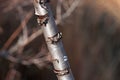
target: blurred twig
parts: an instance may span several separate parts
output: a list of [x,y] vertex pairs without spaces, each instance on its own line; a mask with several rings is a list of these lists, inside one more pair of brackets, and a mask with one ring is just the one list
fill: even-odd
[[42,34],[42,30],[40,29],[34,33],[29,37],[26,39],[22,40],[22,43],[20,45],[19,42],[17,43],[9,49],[10,54],[11,53],[15,52],[20,48],[17,48],[21,46],[24,47],[34,40],[36,38]]
[[10,63],[9,68],[9,72],[8,70],[7,75],[5,79],[6,80],[18,80],[20,79],[16,79],[16,76],[20,73],[15,69],[16,65],[15,63]]
[[81,1],[82,4],[82,1],[81,0],[76,0],[74,1],[73,2],[69,8],[63,15],[62,17],[63,19],[70,16],[74,10],[75,10],[78,5],[81,5],[79,4],[80,2]]
[[26,24],[29,20],[33,14],[33,12],[31,11],[29,12],[28,13],[25,18],[21,23],[19,27],[15,30],[8,40],[7,40],[2,49],[3,50],[7,49],[11,44],[13,41],[19,34],[26,25]]
[[[7,12],[17,8],[17,7],[21,7],[28,6],[32,4],[32,0],[1,0],[0,4],[0,8],[1,6],[3,8],[2,12]],[[4,3],[4,4],[3,5],[3,3]]]
[[[64,20],[66,18],[69,17],[72,13],[77,8],[78,5],[80,6],[80,1],[81,1],[81,4],[82,4],[82,1],[81,0],[73,0],[72,4],[70,6],[64,14],[61,14],[61,7],[60,7],[61,6],[61,3],[64,3],[64,2],[62,2],[62,0],[59,1],[59,4],[57,5],[57,8],[58,10],[57,10],[57,19],[56,19],[56,24],[60,24],[62,22],[62,20]],[[61,15],[60,15],[61,14]]]
[[61,19],[62,13],[61,8],[63,0],[58,0],[56,10],[56,18],[59,22]]

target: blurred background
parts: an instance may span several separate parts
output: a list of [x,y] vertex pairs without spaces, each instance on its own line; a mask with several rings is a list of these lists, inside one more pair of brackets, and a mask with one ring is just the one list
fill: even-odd
[[[59,29],[63,34],[63,44],[65,49],[68,56],[72,71],[75,78],[75,80],[120,80],[120,22],[120,1],[118,0],[63,0],[50,0],[50,4],[53,12],[56,23]],[[51,57],[47,48],[46,45],[44,38],[42,34],[41,27],[37,25],[36,17],[34,14],[34,9],[33,5],[32,0],[0,0],[0,80],[57,80],[57,79],[53,71],[53,68],[51,62]]]

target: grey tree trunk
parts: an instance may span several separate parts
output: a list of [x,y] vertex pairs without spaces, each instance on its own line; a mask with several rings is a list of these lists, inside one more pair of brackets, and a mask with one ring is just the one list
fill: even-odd
[[52,14],[49,4],[49,1],[47,0],[34,0],[35,14],[36,15],[38,16],[38,22],[42,27],[43,32],[47,45],[53,60],[51,61],[53,61],[54,71],[57,76],[58,80],[74,80],[71,70],[69,65],[67,56],[63,47],[62,40],[61,42],[62,35],[58,30],[56,26],[55,21]]

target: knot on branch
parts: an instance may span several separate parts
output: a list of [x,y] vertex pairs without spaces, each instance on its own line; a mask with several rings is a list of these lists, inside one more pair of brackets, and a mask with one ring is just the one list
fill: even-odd
[[47,42],[51,44],[54,44],[58,42],[62,39],[62,34],[63,33],[59,32],[58,33],[51,37],[48,37],[48,38]]
[[51,1],[49,0],[40,0],[39,5],[40,3],[41,7],[48,11],[47,6],[46,8],[46,3],[49,3]]
[[49,0],[40,0],[40,4],[50,3],[49,2],[51,1]]
[[70,70],[71,69],[67,68],[63,70],[54,70],[54,73],[59,76],[63,76],[69,74]]
[[43,25],[47,26],[46,25],[48,22],[49,18],[48,14],[46,14],[44,15],[38,16],[38,19],[37,20],[39,25],[43,26],[41,25]]

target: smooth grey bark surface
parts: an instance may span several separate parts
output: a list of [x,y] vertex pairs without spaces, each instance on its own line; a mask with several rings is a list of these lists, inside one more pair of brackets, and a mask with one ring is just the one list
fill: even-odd
[[38,22],[42,27],[43,32],[48,48],[52,57],[53,67],[54,65],[54,71],[57,76],[58,80],[74,80],[71,70],[69,65],[67,56],[63,47],[62,40],[61,42],[62,35],[58,30],[53,17],[52,13],[50,9],[49,2],[46,1],[48,0],[34,0],[35,14],[36,15],[38,16]]

